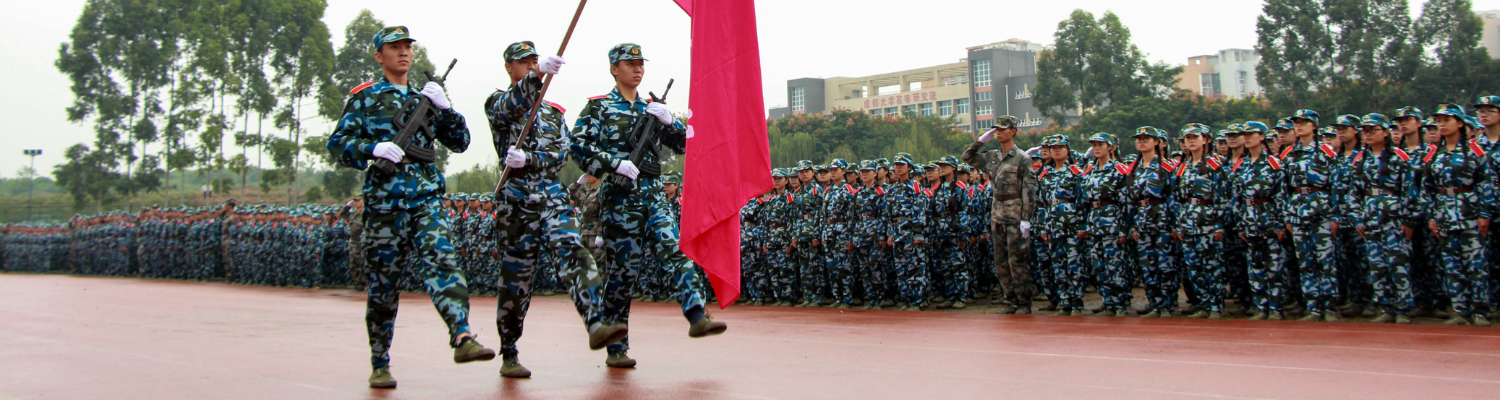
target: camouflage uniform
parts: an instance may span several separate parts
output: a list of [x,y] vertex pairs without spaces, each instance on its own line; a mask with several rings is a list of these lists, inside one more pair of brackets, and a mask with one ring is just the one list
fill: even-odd
[[[1208,312],[1221,313],[1227,295],[1224,265],[1222,258],[1224,241],[1227,237],[1224,220],[1229,205],[1220,199],[1220,194],[1228,190],[1229,182],[1223,160],[1217,155],[1209,154],[1198,160],[1188,160],[1176,168],[1175,198],[1179,205],[1173,230],[1180,235],[1183,261],[1189,276],[1188,280],[1197,293],[1198,299],[1197,305]],[[1206,137],[1208,127],[1200,124],[1193,124],[1183,130],[1184,137],[1191,135]]]
[[774,202],[774,195],[767,193],[749,200],[740,210],[741,226],[741,258],[742,286],[747,300],[753,304],[758,305],[763,304],[766,299],[767,279],[767,268],[765,262],[766,255],[764,251],[766,240],[766,229],[761,211],[768,201]]
[[[1488,154],[1475,139],[1470,139],[1461,143],[1429,145],[1423,161],[1425,215],[1438,226],[1440,248],[1447,292],[1457,316],[1465,318],[1486,315],[1490,310],[1489,272],[1485,262],[1487,254],[1484,241],[1476,227],[1479,219],[1491,220],[1497,206]],[[1450,104],[1440,105],[1434,115],[1448,115],[1460,118],[1464,116],[1462,107]]]
[[[1411,216],[1417,214],[1421,197],[1421,187],[1416,184],[1416,169],[1411,165],[1412,157],[1402,149],[1388,147],[1378,154],[1363,150],[1350,159],[1350,199],[1345,201],[1356,204],[1353,220],[1362,228],[1367,245],[1364,255],[1370,268],[1368,278],[1373,290],[1373,301],[1387,314],[1406,315],[1415,307],[1410,276],[1411,243],[1403,232],[1403,228],[1409,226]],[[1383,114],[1369,114],[1362,118],[1360,126],[1376,126],[1385,127],[1391,125]]]
[[[822,247],[820,242],[822,237],[821,233],[824,222],[821,218],[825,188],[813,180],[794,192],[793,214],[792,259],[798,279],[798,288],[803,306],[819,305],[825,301],[824,290],[827,286],[826,277],[826,263],[822,256]],[[804,160],[799,163],[798,170],[814,169],[810,161]]]
[[[1130,165],[1126,185],[1121,192],[1131,203],[1127,212],[1132,218],[1126,220],[1136,244],[1137,262],[1148,301],[1147,309],[1153,313],[1169,317],[1175,310],[1178,297],[1179,284],[1178,271],[1169,256],[1172,226],[1175,217],[1171,214],[1177,164],[1169,159],[1163,159],[1159,154],[1147,163],[1143,164],[1138,160]],[[1136,137],[1147,136],[1166,142],[1165,134],[1159,129],[1150,126],[1137,129]]]
[[[640,175],[634,182],[635,190],[615,190],[613,183],[606,179],[600,190],[603,206],[601,221],[604,227],[606,254],[603,271],[608,276],[605,294],[605,324],[628,324],[631,293],[646,256],[651,254],[673,279],[672,297],[680,303],[685,316],[691,316],[703,310],[703,283],[697,280],[694,264],[679,250],[677,230],[661,192],[659,177]],[[620,162],[629,158],[628,140],[638,119],[654,117],[645,113],[648,101],[639,95],[634,101],[623,98],[618,90],[612,90],[609,94],[590,98],[575,124],[570,151],[585,172],[602,179],[613,176]],[[685,126],[675,121],[670,127],[663,127],[658,137],[661,143],[677,153],[686,153]],[[628,339],[609,346],[609,354],[618,354],[629,348]],[[612,64],[622,55],[619,49],[632,48],[638,59],[639,46],[622,46],[611,51]],[[643,160],[643,165],[656,160]]]
[[[1331,311],[1333,301],[1337,296],[1336,237],[1329,224],[1335,222],[1330,217],[1335,213],[1334,170],[1337,153],[1332,147],[1314,141],[1312,145],[1305,145],[1300,142],[1287,148],[1278,156],[1285,164],[1286,188],[1291,196],[1286,198],[1288,215],[1287,222],[1291,227],[1291,240],[1295,244],[1301,280],[1301,289],[1309,315],[1315,317],[1337,311]],[[1318,114],[1309,110],[1299,110],[1293,118],[1318,122]]]
[[[857,188],[852,200],[853,237],[857,247],[854,253],[854,262],[868,308],[872,309],[877,308],[889,298],[886,288],[888,284],[887,265],[888,250],[884,242],[888,237],[887,221],[883,216],[885,206],[885,188],[877,184]],[[876,163],[867,159],[860,166],[861,171],[875,169]]]
[[[985,171],[991,176],[995,186],[991,215],[991,241],[994,247],[994,265],[1001,284],[1005,289],[1005,296],[1013,306],[1024,309],[1029,308],[1033,290],[1030,277],[1029,241],[1021,235],[1020,226],[1022,222],[1029,222],[1035,209],[1035,192],[1038,186],[1035,176],[1028,173],[1030,160],[1020,148],[1013,146],[1009,149],[979,152],[985,143],[975,141],[963,152],[963,160],[977,169]],[[1003,116],[996,120],[995,128],[1014,129],[1019,121],[1015,117]]]
[[[847,306],[854,302],[855,271],[852,260],[854,248],[858,243],[854,241],[855,207],[854,198],[858,191],[851,185],[844,183],[841,177],[826,188],[819,222],[822,226],[820,239],[824,245],[829,292],[836,306]],[[833,159],[829,166],[847,170],[849,165],[844,159]]]
[[[1240,234],[1245,236],[1247,248],[1247,272],[1255,308],[1264,313],[1280,313],[1285,281],[1282,276],[1285,272],[1283,260],[1284,251],[1277,237],[1285,228],[1282,218],[1285,205],[1281,200],[1285,189],[1286,175],[1280,160],[1263,148],[1261,154],[1253,159],[1249,156],[1239,159],[1231,169],[1230,189],[1234,211],[1240,224]],[[1258,132],[1263,135],[1267,128],[1262,122],[1246,122],[1246,132]]]
[[[926,237],[931,245],[929,256],[933,264],[929,272],[931,276],[933,289],[942,304],[938,307],[947,307],[953,303],[968,302],[970,277],[964,251],[968,236],[962,226],[962,214],[967,212],[965,205],[966,195],[964,188],[953,182],[945,181],[926,189],[928,200],[928,233]],[[950,156],[937,160],[937,164],[957,167],[957,160]]]
[[[445,182],[437,167],[429,163],[397,164],[394,175],[371,171],[366,174],[362,191],[366,207],[364,215],[364,241],[366,264],[370,270],[366,319],[372,354],[371,363],[377,368],[389,365],[389,346],[394,333],[399,294],[396,286],[407,273],[419,276],[448,328],[451,345],[455,345],[459,336],[468,333],[469,294],[466,280],[456,262],[448,221],[441,213],[441,197],[445,190]],[[373,153],[377,143],[391,140],[398,133],[392,121],[404,102],[420,93],[414,88],[394,85],[382,77],[379,82],[353,90],[335,130],[327,143],[327,149],[346,167],[363,170],[375,157]],[[434,146],[433,139],[454,152],[463,152],[469,145],[469,133],[463,116],[453,109],[438,110],[438,118],[427,122],[437,138],[418,137],[415,143],[428,149]],[[377,32],[376,49],[385,43]]]
[[[1086,216],[1087,246],[1096,285],[1103,304],[1102,310],[1124,316],[1128,311],[1132,296],[1129,262],[1124,249],[1120,242],[1125,237],[1127,226],[1122,226],[1127,217],[1125,204],[1127,200],[1124,192],[1128,167],[1112,158],[1107,162],[1101,163],[1096,160],[1082,171],[1083,179],[1080,190],[1080,199]],[[1088,141],[1116,145],[1116,137],[1107,133],[1095,133]]]
[[[790,255],[793,249],[789,246],[793,236],[795,194],[787,190],[774,192],[760,212],[760,219],[766,230],[766,260],[768,280],[767,299],[778,304],[788,305],[796,300],[795,289],[797,285],[795,267]],[[779,173],[792,179],[796,179],[790,171],[783,169]]]
[[[928,278],[925,249],[922,245],[927,239],[925,235],[927,223],[925,209],[928,198],[921,189],[919,183],[914,180],[909,182],[893,182],[886,194],[885,218],[888,231],[887,235],[892,244],[898,303],[920,310],[925,307],[928,291]],[[899,152],[892,163],[914,165],[909,154]]]
[[[1038,176],[1040,188],[1037,199],[1044,212],[1038,211],[1039,215],[1046,214],[1038,222],[1038,234],[1043,237],[1048,246],[1055,289],[1053,300],[1059,311],[1082,311],[1084,307],[1084,288],[1089,280],[1084,273],[1085,253],[1078,234],[1084,231],[1084,208],[1081,201],[1084,170],[1077,165],[1069,164],[1062,166],[1048,164]],[[1068,146],[1066,136],[1056,135],[1043,142],[1044,147]]]

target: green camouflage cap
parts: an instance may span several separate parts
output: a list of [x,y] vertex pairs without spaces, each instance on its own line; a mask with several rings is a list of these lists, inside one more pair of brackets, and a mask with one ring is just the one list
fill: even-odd
[[805,170],[814,170],[817,166],[809,160],[801,160],[797,162],[797,166],[794,169],[799,172]]
[[377,52],[384,44],[407,40],[416,41],[411,37],[409,30],[404,26],[385,27],[377,32],[372,38],[372,43],[373,47]]
[[910,166],[916,166],[911,155],[908,153],[903,152],[897,153],[894,157],[894,161],[892,161],[892,164],[906,164]]
[[1274,127],[1274,128],[1278,130],[1290,130],[1294,129],[1293,119],[1291,117],[1279,119]]
[[1409,117],[1416,118],[1420,121],[1426,119],[1423,111],[1415,107],[1407,107],[1403,107],[1397,110],[1393,119],[1393,121],[1399,121],[1400,119]]
[[1210,132],[1210,127],[1204,124],[1198,123],[1191,123],[1184,126],[1185,127],[1181,130],[1182,138],[1190,135],[1207,136]]
[[526,57],[538,55],[536,51],[534,43],[530,41],[515,42],[508,46],[504,53],[504,61],[508,63],[513,61],[522,59]]
[[1241,125],[1241,133],[1254,133],[1267,134],[1270,129],[1266,124],[1258,121],[1249,121]]
[[785,169],[779,168],[775,168],[771,170],[771,175],[773,178],[776,177],[786,177],[786,173]]
[[874,160],[864,160],[860,162],[860,171],[867,170],[877,170],[879,167],[878,163]]
[[1227,134],[1228,136],[1228,130],[1221,130],[1216,132],[1214,136],[1214,141],[1227,141],[1228,139]]
[[1484,128],[1477,118],[1477,117],[1466,115],[1460,118],[1468,125],[1471,130],[1483,130]]
[[1349,114],[1345,114],[1337,117],[1330,125],[1333,126],[1343,126],[1358,127],[1360,123],[1360,117],[1355,115]]
[[843,169],[847,171],[850,164],[845,160],[840,158],[836,158],[831,160],[828,166],[830,168],[838,168]]
[[1434,118],[1428,117],[1422,121],[1423,125],[1423,128],[1431,128],[1435,129],[1438,127],[1436,122]]
[[1392,124],[1390,120],[1385,115],[1377,113],[1371,113],[1360,118],[1360,127],[1375,126],[1383,128],[1389,128]]
[[1088,141],[1091,142],[1101,142],[1111,146],[1116,145],[1116,137],[1112,134],[1100,132],[1101,133],[1096,133],[1091,136]]
[[1473,106],[1476,110],[1482,106],[1486,106],[1500,108],[1500,96],[1484,96],[1479,98],[1477,102]]
[[1226,135],[1238,135],[1244,131],[1243,124],[1229,124],[1226,129]]
[[876,160],[877,163],[879,168],[884,168],[889,169],[891,166],[891,162],[886,158],[883,158],[883,157]]
[[1160,129],[1150,126],[1138,127],[1133,137],[1148,136],[1163,140],[1166,140],[1165,136]]
[[829,172],[830,169],[828,165],[824,164],[819,164],[821,165],[816,165],[814,168],[815,172],[821,173],[825,172]]
[[1466,111],[1462,106],[1450,103],[1440,104],[1437,109],[1433,114],[1434,116],[1439,115],[1446,115],[1462,119],[1463,117],[1467,115]]
[[643,57],[642,51],[639,45],[632,43],[622,43],[611,48],[609,55],[609,60],[611,65],[617,64],[618,62],[628,60],[635,60],[650,61]]
[[935,163],[940,164],[944,164],[955,167],[962,164],[957,157],[949,155],[942,157],[935,161]]
[[1322,127],[1322,128],[1318,129],[1317,133],[1319,137],[1337,137],[1337,132],[1333,126]]
[[1291,119],[1295,120],[1299,119],[1311,121],[1315,124],[1319,124],[1319,114],[1315,111],[1307,109],[1298,109],[1291,118]]
[[662,176],[662,184],[673,184],[680,185],[681,182],[679,177],[674,174],[670,174]]
[[1019,126],[1019,119],[1013,116],[1005,115],[997,118],[991,127],[991,129],[1017,129]]

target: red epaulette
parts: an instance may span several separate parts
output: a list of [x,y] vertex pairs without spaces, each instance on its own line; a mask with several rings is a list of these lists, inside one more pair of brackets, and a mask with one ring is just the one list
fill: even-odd
[[1169,172],[1177,172],[1177,164],[1170,160],[1161,162],[1163,168],[1164,168]]
[[1232,169],[1232,171],[1237,171],[1241,166],[1245,160],[1246,159],[1242,157],[1237,161],[1236,162]]
[[1086,175],[1090,172],[1091,172],[1094,165],[1091,164],[1086,168],[1084,170],[1080,175]]
[[970,187],[965,182],[959,181],[954,183],[959,187],[962,189],[967,189]]
[[814,196],[818,195],[818,187],[815,183],[810,189],[810,195]]
[[857,194],[859,190],[856,189],[850,185],[846,184],[845,186],[847,191],[852,195],[853,195]]
[[989,186],[991,184],[991,180],[987,178],[984,184],[985,186]]
[[1044,167],[1043,165],[1033,164],[1032,167],[1032,169],[1037,170],[1043,169]]
[[1324,152],[1327,156],[1331,158],[1336,157],[1337,153],[1332,147],[1326,144],[1319,145],[1319,149]]
[[1181,177],[1183,174],[1187,169],[1188,168],[1180,168],[1176,170],[1176,175],[1177,177]]
[[564,113],[565,114],[566,112],[565,108],[556,103],[549,101],[545,101],[544,99],[544,103],[552,107],[557,109],[560,113]]
[[603,95],[586,98],[589,100],[598,100],[603,99],[608,97],[607,93],[606,95]]
[[1122,163],[1123,164],[1116,164],[1115,169],[1119,172],[1124,175],[1130,175],[1132,169],[1128,166]]
[[1435,156],[1437,152],[1437,146],[1429,144],[1427,148],[1427,153],[1424,158],[1422,162],[1425,164],[1431,162]]
[[1076,175],[1082,175],[1085,173],[1084,171],[1079,169],[1076,165],[1070,165],[1068,169]]
[[1362,158],[1365,153],[1365,151],[1358,151],[1352,159],[1351,164],[1352,166],[1357,165]]
[[975,188],[971,187],[966,190],[967,194],[967,196],[971,198],[974,197],[974,192],[973,194],[974,189]]
[[882,187],[875,187],[877,195],[884,195],[885,193],[885,192]]
[[1040,179],[1044,178],[1049,172],[1050,174],[1051,169],[1042,169],[1041,173],[1039,174],[1038,174],[1037,178]]
[[1409,154],[1402,149],[1398,148],[1395,148],[1394,151],[1396,155],[1404,161],[1410,161],[1411,158]]
[[923,193],[930,198],[933,197],[934,197],[934,191],[930,190],[922,190]]
[[349,94],[356,94],[362,91],[371,87],[376,83],[373,82],[366,82],[361,84],[350,90]]
[[1222,168],[1222,164],[1214,157],[1209,157],[1205,159],[1205,163],[1213,170],[1218,170]]
[[913,181],[913,189],[918,193],[922,193],[923,191],[921,187],[920,186],[919,182]]
[[1288,146],[1288,147],[1284,149],[1280,155],[1277,157],[1283,159],[1285,158],[1294,150],[1295,146]]
[[1477,156],[1484,157],[1486,154],[1482,146],[1478,143],[1477,139],[1469,141],[1469,147]]
[[1280,170],[1281,166],[1280,160],[1276,157],[1272,156],[1268,156],[1267,161],[1273,169]]
[[762,204],[765,202],[765,198],[761,197],[762,198],[757,198],[758,203]]

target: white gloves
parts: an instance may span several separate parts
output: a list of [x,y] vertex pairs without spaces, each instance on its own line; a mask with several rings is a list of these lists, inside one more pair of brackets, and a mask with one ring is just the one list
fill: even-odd
[[670,125],[673,121],[672,116],[666,105],[654,102],[648,105],[646,109],[647,113],[656,117],[663,125]]
[[1031,224],[1027,221],[1020,221],[1020,231],[1023,237],[1024,238],[1029,239],[1030,235]]
[[433,105],[440,109],[445,110],[450,108],[451,104],[448,99],[442,86],[434,82],[429,82],[425,84],[420,93],[432,101]]
[[400,162],[404,156],[404,151],[396,144],[389,142],[382,142],[376,144],[373,154],[376,157],[387,160],[393,163],[400,163]]
[[1084,153],[1083,157],[1086,161],[1088,159],[1093,158],[1093,148],[1091,147]]
[[990,129],[978,138],[978,141],[982,143],[987,143],[994,139],[994,135],[997,131],[997,129]]
[[593,247],[598,248],[602,248],[603,246],[603,241],[602,237],[598,236],[596,236],[593,241]]
[[524,151],[520,150],[514,146],[512,146],[507,150],[507,154],[504,161],[504,164],[512,168],[521,168],[525,167],[527,160],[527,156]]
[[615,172],[632,180],[636,179],[639,173],[638,169],[630,160],[622,160],[619,164]]
[[541,72],[547,74],[557,74],[561,66],[566,63],[564,59],[558,56],[548,56],[542,59],[538,64],[537,69]]

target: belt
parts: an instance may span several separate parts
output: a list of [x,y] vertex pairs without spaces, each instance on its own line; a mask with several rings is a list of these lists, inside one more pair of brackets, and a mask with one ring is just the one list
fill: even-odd
[[1293,192],[1299,194],[1306,194],[1317,193],[1326,191],[1326,188],[1322,187],[1310,186],[1305,186],[1303,187],[1298,187],[1293,189]]
[[1363,192],[1366,196],[1392,195],[1399,195],[1398,191],[1386,189],[1371,189]]
[[1052,205],[1065,204],[1070,204],[1075,202],[1075,200],[1073,199],[1053,199],[1051,202]]
[[773,224],[768,227],[775,229],[773,228],[782,228],[786,226],[785,224]]
[[757,223],[749,222],[745,223],[743,223],[743,226],[748,227],[757,227],[758,225]]
[[860,219],[860,221],[867,221],[872,220],[877,218],[879,217],[873,216],[861,216]]
[[1264,204],[1272,202],[1274,200],[1271,198],[1255,198],[1243,200],[1244,204],[1251,206]]
[[1139,207],[1145,207],[1158,205],[1166,203],[1166,200],[1156,199],[1150,200],[1143,200],[1136,203]]
[[1436,188],[1435,191],[1436,193],[1446,195],[1454,195],[1472,192],[1474,187],[1470,186],[1460,186],[1458,187],[1444,187]]
[[906,221],[911,218],[909,217],[897,217],[892,219],[896,222],[902,222]]
[[1206,199],[1192,198],[1188,200],[1192,205],[1206,206],[1215,204],[1214,200]]
[[951,217],[957,215],[957,212],[953,211],[948,211],[943,214],[944,217]]
[[1091,202],[1091,207],[1098,208],[1110,206],[1117,205],[1118,203],[1114,201],[1109,201],[1097,201]]
[[846,219],[832,219],[827,222],[829,223],[842,223],[846,221]]
[[1012,194],[998,195],[997,198],[998,201],[1005,201],[1021,199],[1022,195],[1018,193],[1016,194]]

